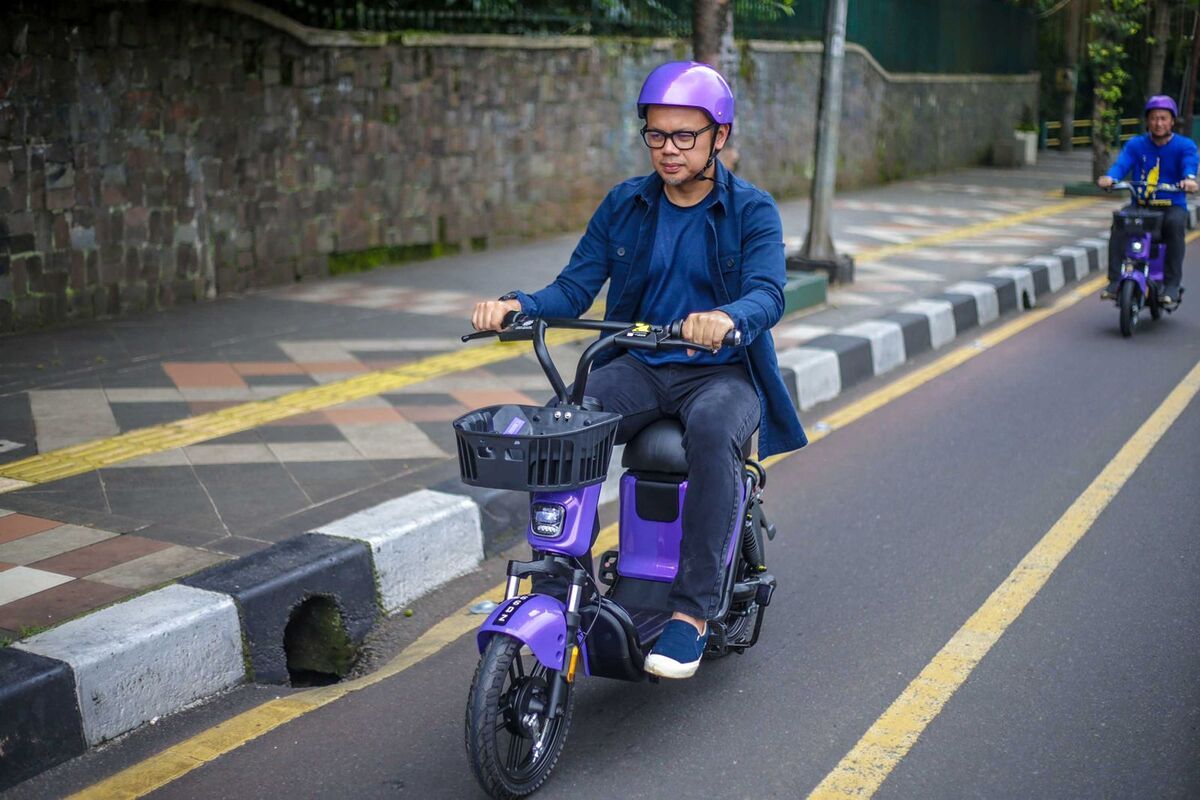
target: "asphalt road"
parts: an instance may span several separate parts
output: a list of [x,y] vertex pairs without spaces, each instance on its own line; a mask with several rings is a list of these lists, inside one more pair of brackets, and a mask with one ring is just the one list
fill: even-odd
[[[574,724],[564,756],[539,798],[620,797],[793,798],[809,794],[1099,474],[1200,358],[1200,295],[1178,313],[1122,340],[1114,307],[1090,299],[1048,318],[772,467],[767,507],[780,532],[767,557],[780,582],[759,645],[744,656],[709,663],[690,681],[654,685],[585,680],[579,684]],[[877,791],[884,798],[1200,797],[1200,681],[1200,400],[1194,398],[1034,598],[948,701]],[[301,717],[149,794],[153,798],[481,797],[462,751],[463,709],[478,654],[469,635],[400,674]],[[50,796],[81,787],[170,743],[149,731],[19,787],[15,797]],[[263,698],[264,689],[246,689],[174,726],[179,735]],[[840,400],[843,406],[882,384],[874,384]],[[1185,270],[1200,276],[1200,249]]]

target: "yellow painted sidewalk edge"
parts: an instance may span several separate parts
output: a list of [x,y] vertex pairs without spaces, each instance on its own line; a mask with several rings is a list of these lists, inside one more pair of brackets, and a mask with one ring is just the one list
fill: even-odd
[[[322,707],[350,693],[377,684],[431,657],[479,626],[481,619],[469,613],[470,606],[484,600],[500,601],[504,594],[503,583],[487,590],[432,627],[377,672],[352,681],[305,691],[270,701],[196,735],[71,796],[79,800],[136,799],[302,715]],[[984,335],[977,344],[968,344],[950,352],[934,362],[850,404],[826,418],[813,431],[809,441],[817,442],[834,430],[846,426],[886,404],[981,354],[986,348],[1010,338],[1040,320],[1067,309],[1098,289],[1103,279],[1097,278],[1060,297],[1056,304],[1030,312]],[[614,523],[601,530],[593,550],[597,555],[617,545],[617,527]],[[776,465],[790,453],[764,460],[764,466]]]
[[[441,354],[387,370],[371,372],[343,380],[292,392],[268,399],[246,403],[102,439],[62,448],[0,466],[0,493],[77,475],[132,459],[205,441],[256,427],[268,423],[388,392],[455,372],[460,372],[515,358],[531,350],[529,343],[497,343]],[[547,332],[547,344],[556,345],[593,336],[595,332],[560,330]]]
[[878,261],[893,255],[925,247],[940,245],[949,242],[973,237],[979,234],[1069,211],[1102,202],[1100,198],[1084,197],[1041,206],[1013,214],[974,224],[951,229],[905,242],[862,250],[853,254],[855,261],[859,263],[866,263]]
[[983,604],[954,635],[849,752],[809,795],[810,800],[834,800],[871,797],[969,675],[1049,580],[1057,568],[1128,481],[1149,453],[1200,390],[1200,365],[1199,361],[1085,490]]

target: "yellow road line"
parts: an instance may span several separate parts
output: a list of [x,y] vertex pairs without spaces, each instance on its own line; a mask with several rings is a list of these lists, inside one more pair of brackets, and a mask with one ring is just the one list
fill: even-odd
[[1050,204],[975,224],[956,228],[915,239],[911,241],[867,249],[854,253],[855,262],[864,263],[878,261],[890,256],[920,248],[943,244],[952,241],[973,237],[979,234],[1091,205],[1101,202],[1098,198],[1084,197]]
[[[456,372],[460,372],[515,358],[530,350],[529,343],[495,343],[489,346],[471,348],[430,357],[391,369],[366,373],[340,381],[295,391],[269,399],[241,404],[163,424],[131,431],[117,436],[65,447],[0,466],[0,493],[80,474],[136,458],[209,440],[293,416],[388,392]],[[594,336],[595,332],[559,330],[548,332],[547,343],[554,345]]]
[[[72,796],[81,800],[99,800],[103,798],[138,798],[239,747],[285,723],[348,694],[379,683],[440,652],[462,636],[478,628],[482,619],[469,613],[470,606],[484,600],[500,601],[504,593],[504,583],[490,588],[430,628],[379,671],[355,680],[298,693],[260,705],[124,770]],[[815,442],[948,371],[984,352],[972,343],[956,349],[931,364],[848,405],[828,417],[825,425],[813,431],[810,440]],[[980,339],[987,346],[994,345],[1022,331],[1038,321],[1072,306],[1100,286],[1099,278],[1066,295],[1053,305],[1030,313],[999,327]],[[617,524],[608,525],[599,533],[593,552],[598,555],[617,545]],[[774,466],[790,453],[765,459],[764,466]]]
[[849,752],[809,795],[810,800],[871,797],[948,701],[1009,626],[1019,616],[1134,473],[1160,439],[1200,390],[1200,365],[1199,361],[1086,489],[983,604],[954,635]]

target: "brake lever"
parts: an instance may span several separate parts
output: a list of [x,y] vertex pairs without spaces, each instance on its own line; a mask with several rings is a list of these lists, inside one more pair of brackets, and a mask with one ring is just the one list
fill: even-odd
[[516,311],[510,311],[505,316],[502,322],[503,329],[499,331],[486,330],[460,336],[462,343],[488,337],[496,337],[503,341],[524,341],[532,338],[535,321],[533,317],[527,317]]

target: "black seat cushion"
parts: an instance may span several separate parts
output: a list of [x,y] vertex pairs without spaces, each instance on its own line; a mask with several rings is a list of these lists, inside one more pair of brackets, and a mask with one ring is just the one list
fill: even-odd
[[[685,452],[682,444],[683,428],[678,419],[666,418],[654,422],[644,428],[626,444],[622,458],[622,467],[638,472],[684,475],[688,472]],[[749,458],[751,439],[747,439],[742,446],[743,458]]]

